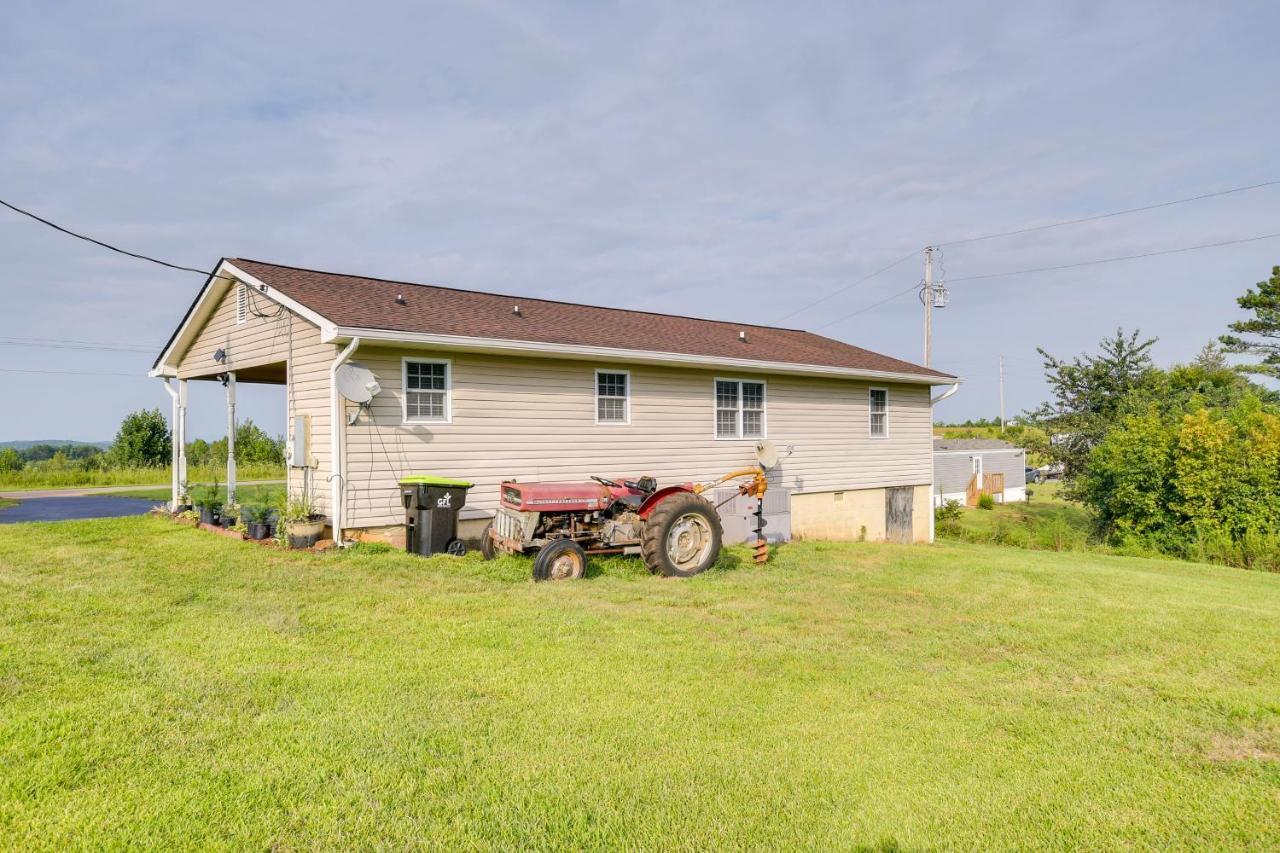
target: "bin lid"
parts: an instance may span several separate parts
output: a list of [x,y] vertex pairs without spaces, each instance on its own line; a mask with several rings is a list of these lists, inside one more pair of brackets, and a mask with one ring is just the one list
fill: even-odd
[[475,483],[462,480],[429,475],[415,475],[402,478],[399,482],[405,485],[424,485],[445,487],[471,488]]

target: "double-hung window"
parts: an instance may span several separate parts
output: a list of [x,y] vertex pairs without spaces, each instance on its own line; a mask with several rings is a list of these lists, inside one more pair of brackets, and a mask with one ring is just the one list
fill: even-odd
[[450,401],[450,362],[442,360],[404,359],[403,364],[404,409],[403,418],[405,422],[449,422],[451,418]]
[[869,435],[874,438],[884,438],[888,436],[888,426],[887,389],[881,388],[870,388],[868,400],[869,408]]
[[596,390],[596,424],[628,424],[630,419],[629,402],[629,373],[625,371],[613,371],[597,370],[595,374]]
[[761,438],[765,436],[765,382],[716,379],[714,385],[715,423],[715,437],[722,439],[747,438]]

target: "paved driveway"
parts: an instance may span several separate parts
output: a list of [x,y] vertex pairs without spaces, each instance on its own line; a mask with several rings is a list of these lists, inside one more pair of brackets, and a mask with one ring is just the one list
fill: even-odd
[[90,495],[86,496],[25,497],[16,505],[0,509],[0,524],[39,521],[54,521],[97,518],[109,518],[145,514],[158,502],[148,499]]

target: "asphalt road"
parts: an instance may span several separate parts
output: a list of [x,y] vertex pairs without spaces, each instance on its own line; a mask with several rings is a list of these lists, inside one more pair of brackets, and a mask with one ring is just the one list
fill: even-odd
[[16,505],[0,509],[0,524],[41,521],[55,521],[100,518],[110,518],[146,514],[157,502],[149,499],[94,495],[73,496],[41,497],[25,497]]
[[[36,498],[67,497],[75,497],[134,491],[145,491],[168,488],[167,484],[154,484],[137,486],[111,486],[46,489],[0,491],[0,497],[18,500],[24,500]],[[239,482],[238,486],[269,484],[283,484],[285,480],[252,480]]]

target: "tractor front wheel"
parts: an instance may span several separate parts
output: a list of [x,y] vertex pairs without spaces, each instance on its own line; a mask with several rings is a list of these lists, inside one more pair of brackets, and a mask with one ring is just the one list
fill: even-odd
[[480,541],[480,552],[484,560],[490,560],[494,559],[496,555],[495,544],[491,534],[493,526],[491,521],[484,529]]
[[650,514],[645,525],[641,545],[644,563],[651,572],[670,577],[688,577],[709,569],[716,561],[721,546],[722,530],[718,512],[706,501],[690,492],[680,492],[663,499]]
[[586,553],[576,542],[566,539],[560,539],[552,542],[540,549],[534,561],[533,576],[535,581],[579,579],[584,576],[586,567]]

